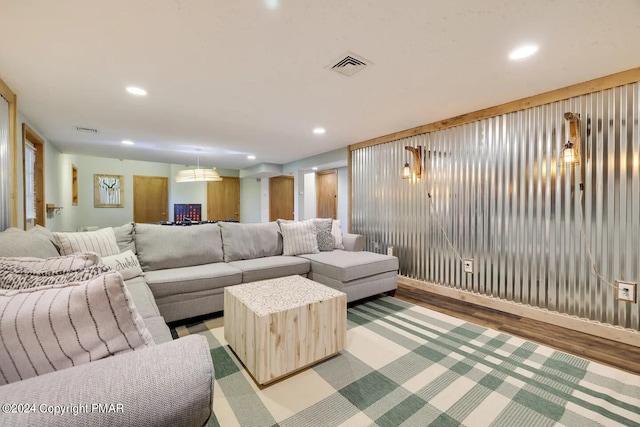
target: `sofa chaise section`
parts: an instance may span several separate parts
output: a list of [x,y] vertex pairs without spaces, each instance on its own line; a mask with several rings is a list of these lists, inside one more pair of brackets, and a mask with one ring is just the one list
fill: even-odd
[[341,250],[332,250],[334,251],[315,254],[298,255],[312,262],[308,278],[346,293],[348,302],[385,292],[392,292],[397,289],[397,281],[398,261],[397,257],[362,251],[353,252]]

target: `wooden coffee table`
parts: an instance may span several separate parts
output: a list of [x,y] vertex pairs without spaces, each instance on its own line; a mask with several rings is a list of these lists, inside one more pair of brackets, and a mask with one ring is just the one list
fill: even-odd
[[262,385],[267,384],[336,354],[345,348],[346,330],[346,294],[300,276],[290,276],[282,278],[273,279],[226,287],[224,291],[224,332],[226,340],[258,384]]

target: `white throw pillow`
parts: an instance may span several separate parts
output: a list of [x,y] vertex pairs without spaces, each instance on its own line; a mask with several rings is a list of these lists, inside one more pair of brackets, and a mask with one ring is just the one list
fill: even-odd
[[291,255],[312,254],[319,253],[315,224],[313,220],[308,220],[306,221],[287,223],[281,223],[280,225],[283,238],[283,255]]
[[139,276],[143,273],[136,255],[130,250],[129,250],[122,253],[102,258],[103,263],[110,267],[114,270],[120,272],[125,280],[128,280]]
[[2,339],[0,347],[0,384],[5,384],[94,361],[109,356],[154,345],[153,338],[137,311],[120,275],[115,272],[110,272],[84,282],[21,290],[0,290],[0,327],[2,331]]
[[334,241],[334,249],[344,249],[342,233],[340,220],[333,220],[331,233],[333,237]]
[[55,241],[59,246],[61,255],[69,255],[80,252],[95,252],[101,256],[108,256],[120,253],[114,231],[110,226],[96,231],[88,232],[54,232],[53,234]]

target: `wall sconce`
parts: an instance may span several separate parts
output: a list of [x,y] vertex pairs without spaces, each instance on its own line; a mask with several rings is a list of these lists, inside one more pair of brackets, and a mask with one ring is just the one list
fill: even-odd
[[[405,146],[405,150],[410,151],[413,155],[413,173],[417,178],[421,178],[422,168],[422,146],[415,147]],[[411,177],[411,169],[408,162],[404,166],[402,175],[405,180]]]
[[564,144],[560,155],[561,161],[564,166],[568,166],[580,163],[581,154],[580,153],[581,144],[580,127],[580,118],[579,114],[568,112],[564,114],[564,118],[568,121],[568,131],[569,137],[567,143]]

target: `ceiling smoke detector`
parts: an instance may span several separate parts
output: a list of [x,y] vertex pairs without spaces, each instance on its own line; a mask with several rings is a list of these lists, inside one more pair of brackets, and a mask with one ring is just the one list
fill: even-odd
[[90,133],[97,134],[98,132],[98,130],[97,129],[84,127],[77,126],[76,129],[79,132]]
[[351,52],[346,52],[337,59],[333,61],[325,67],[327,68],[349,77],[373,63],[370,61],[362,57]]

